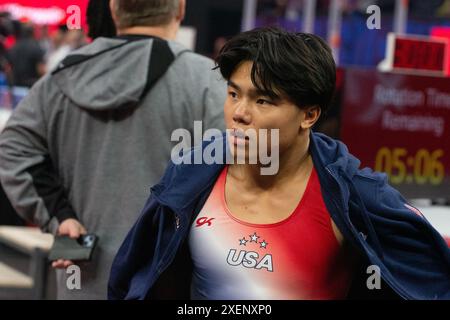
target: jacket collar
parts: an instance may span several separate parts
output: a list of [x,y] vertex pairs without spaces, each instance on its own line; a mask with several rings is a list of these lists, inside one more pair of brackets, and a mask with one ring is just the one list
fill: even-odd
[[[170,164],[161,183],[152,189],[156,197],[160,203],[179,211],[183,209],[190,208],[195,205],[196,201],[202,194],[213,186],[225,164],[221,163],[206,164],[203,158],[204,152],[214,147],[217,152],[221,152],[224,162],[229,151],[226,136],[224,133],[221,137],[217,137],[212,141],[207,141],[203,142],[202,146],[194,148],[177,160],[183,159],[181,164]],[[356,158],[349,154],[347,147],[342,143],[323,134],[311,132],[310,141],[310,149],[316,170],[321,171],[321,168],[328,168],[336,173],[345,172],[350,178],[357,170],[360,163]],[[203,159],[202,164],[194,164],[194,159]]]
[[[179,157],[176,165],[171,161],[161,182],[152,189],[159,202],[176,210],[180,210],[194,206],[197,200],[203,193],[213,186],[220,173],[224,168],[225,157],[229,149],[227,143],[226,135],[224,133],[222,136],[216,137],[211,141],[204,141],[201,146],[192,148],[189,152]],[[209,164],[205,163],[203,155],[214,146],[216,151],[224,157],[222,163],[215,163]],[[202,160],[200,164],[196,164],[198,159]]]
[[310,138],[310,151],[314,160],[314,165],[330,169],[336,173],[343,172],[349,177],[352,177],[356,172],[360,166],[360,162],[357,158],[350,154],[347,147],[341,142],[320,133],[313,133],[312,131]]

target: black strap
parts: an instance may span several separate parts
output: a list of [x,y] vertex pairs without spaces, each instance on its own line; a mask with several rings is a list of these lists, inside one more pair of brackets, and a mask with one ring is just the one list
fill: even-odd
[[140,98],[142,99],[154,85],[165,73],[169,67],[175,59],[175,55],[170,48],[167,41],[158,38],[154,38],[152,49],[150,54],[149,71],[147,77],[147,82],[145,87],[142,93]]

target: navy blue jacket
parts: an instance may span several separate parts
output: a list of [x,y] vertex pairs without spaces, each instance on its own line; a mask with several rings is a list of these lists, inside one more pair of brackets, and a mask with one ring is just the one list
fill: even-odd
[[[360,161],[350,154],[345,145],[322,134],[311,133],[310,151],[320,182],[324,201],[332,219],[346,240],[367,263],[379,267],[383,281],[400,297],[406,299],[450,299],[450,250],[442,237],[423,216],[406,206],[407,202],[400,193],[388,184],[386,175],[367,169],[359,169]],[[176,165],[171,162],[160,182],[154,186],[140,217],[127,236],[116,256],[112,266],[108,288],[109,299],[188,298],[191,267],[186,240],[193,220],[203,206],[224,166],[223,164],[208,164],[198,165],[182,164]],[[190,157],[197,152],[202,152],[202,148],[196,148],[185,157]]]

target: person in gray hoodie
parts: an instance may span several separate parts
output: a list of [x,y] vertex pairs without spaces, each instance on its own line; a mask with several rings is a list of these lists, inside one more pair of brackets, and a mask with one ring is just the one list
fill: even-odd
[[35,85],[14,112],[0,138],[0,180],[15,209],[22,217],[47,231],[76,238],[87,232],[98,234],[99,240],[92,262],[78,263],[81,271],[81,289],[70,290],[67,286],[66,268],[74,262],[61,260],[53,262],[53,267],[57,267],[57,299],[105,299],[110,268],[114,256],[150,192],[150,187],[158,181],[162,174],[175,142],[170,142],[173,130],[183,128],[193,132],[194,120],[204,121],[202,127],[224,129],[222,107],[226,97],[226,84],[218,72],[213,71],[213,61],[190,51],[173,41],[185,13],[185,0],[111,0],[111,10],[119,35],[113,38],[99,38],[89,45],[71,53],[52,74],[46,76]]

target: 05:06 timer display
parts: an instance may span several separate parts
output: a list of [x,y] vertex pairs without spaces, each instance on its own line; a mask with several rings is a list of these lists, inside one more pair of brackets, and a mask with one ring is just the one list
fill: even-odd
[[378,150],[375,160],[375,170],[386,173],[389,177],[392,184],[401,184],[405,183],[410,184],[414,183],[420,185],[428,184],[435,186],[442,184],[445,176],[445,168],[442,160],[444,156],[444,150],[440,149],[433,150],[421,149],[414,153],[410,153],[406,148],[391,148],[383,147]]

